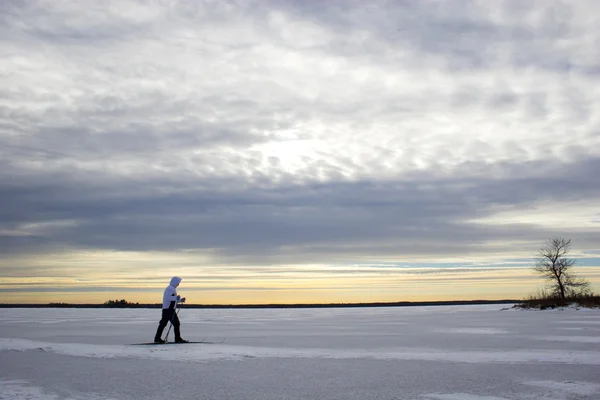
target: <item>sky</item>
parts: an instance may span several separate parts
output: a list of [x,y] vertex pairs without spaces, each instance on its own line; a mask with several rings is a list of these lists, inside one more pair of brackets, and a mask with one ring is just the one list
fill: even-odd
[[525,298],[544,284],[531,270],[536,251],[551,237],[571,238],[576,272],[600,291],[600,5],[597,1],[250,1],[84,1],[0,1],[0,303],[99,302],[117,298],[135,302],[160,302],[163,288],[174,274],[183,278],[180,290],[193,303],[301,303]]

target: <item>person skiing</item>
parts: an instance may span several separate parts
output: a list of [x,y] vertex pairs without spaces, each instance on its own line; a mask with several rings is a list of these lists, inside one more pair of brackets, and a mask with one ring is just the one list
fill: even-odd
[[176,276],[170,280],[170,284],[166,288],[163,295],[162,315],[154,340],[155,343],[163,344],[167,342],[162,339],[162,332],[169,322],[171,322],[173,326],[175,334],[175,343],[187,343],[188,341],[181,338],[180,329],[180,322],[176,313],[175,310],[176,303],[184,303],[186,299],[177,294],[176,289],[179,285],[182,279]]

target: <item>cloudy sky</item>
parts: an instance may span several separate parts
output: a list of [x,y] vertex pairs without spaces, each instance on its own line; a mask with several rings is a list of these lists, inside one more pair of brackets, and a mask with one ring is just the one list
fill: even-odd
[[600,292],[600,3],[595,0],[561,1],[297,1],[0,1],[0,302],[101,301],[116,297],[136,301],[160,301],[161,289],[173,274],[184,277],[180,291],[196,303],[323,302],[418,300],[525,297],[543,283],[529,271],[535,251],[553,236],[570,237],[579,270]]

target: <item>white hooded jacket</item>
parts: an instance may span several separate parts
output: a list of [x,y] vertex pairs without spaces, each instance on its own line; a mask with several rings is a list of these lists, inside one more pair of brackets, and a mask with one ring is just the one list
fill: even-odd
[[175,304],[181,300],[180,296],[176,293],[176,288],[180,283],[182,279],[178,277],[173,277],[170,282],[169,287],[168,285],[164,292],[162,308],[165,309],[174,308]]

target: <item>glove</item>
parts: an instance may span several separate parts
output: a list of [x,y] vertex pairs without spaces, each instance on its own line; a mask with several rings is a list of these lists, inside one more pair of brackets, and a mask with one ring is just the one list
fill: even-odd
[[181,297],[181,303],[185,303],[186,299],[184,296],[182,299]]

